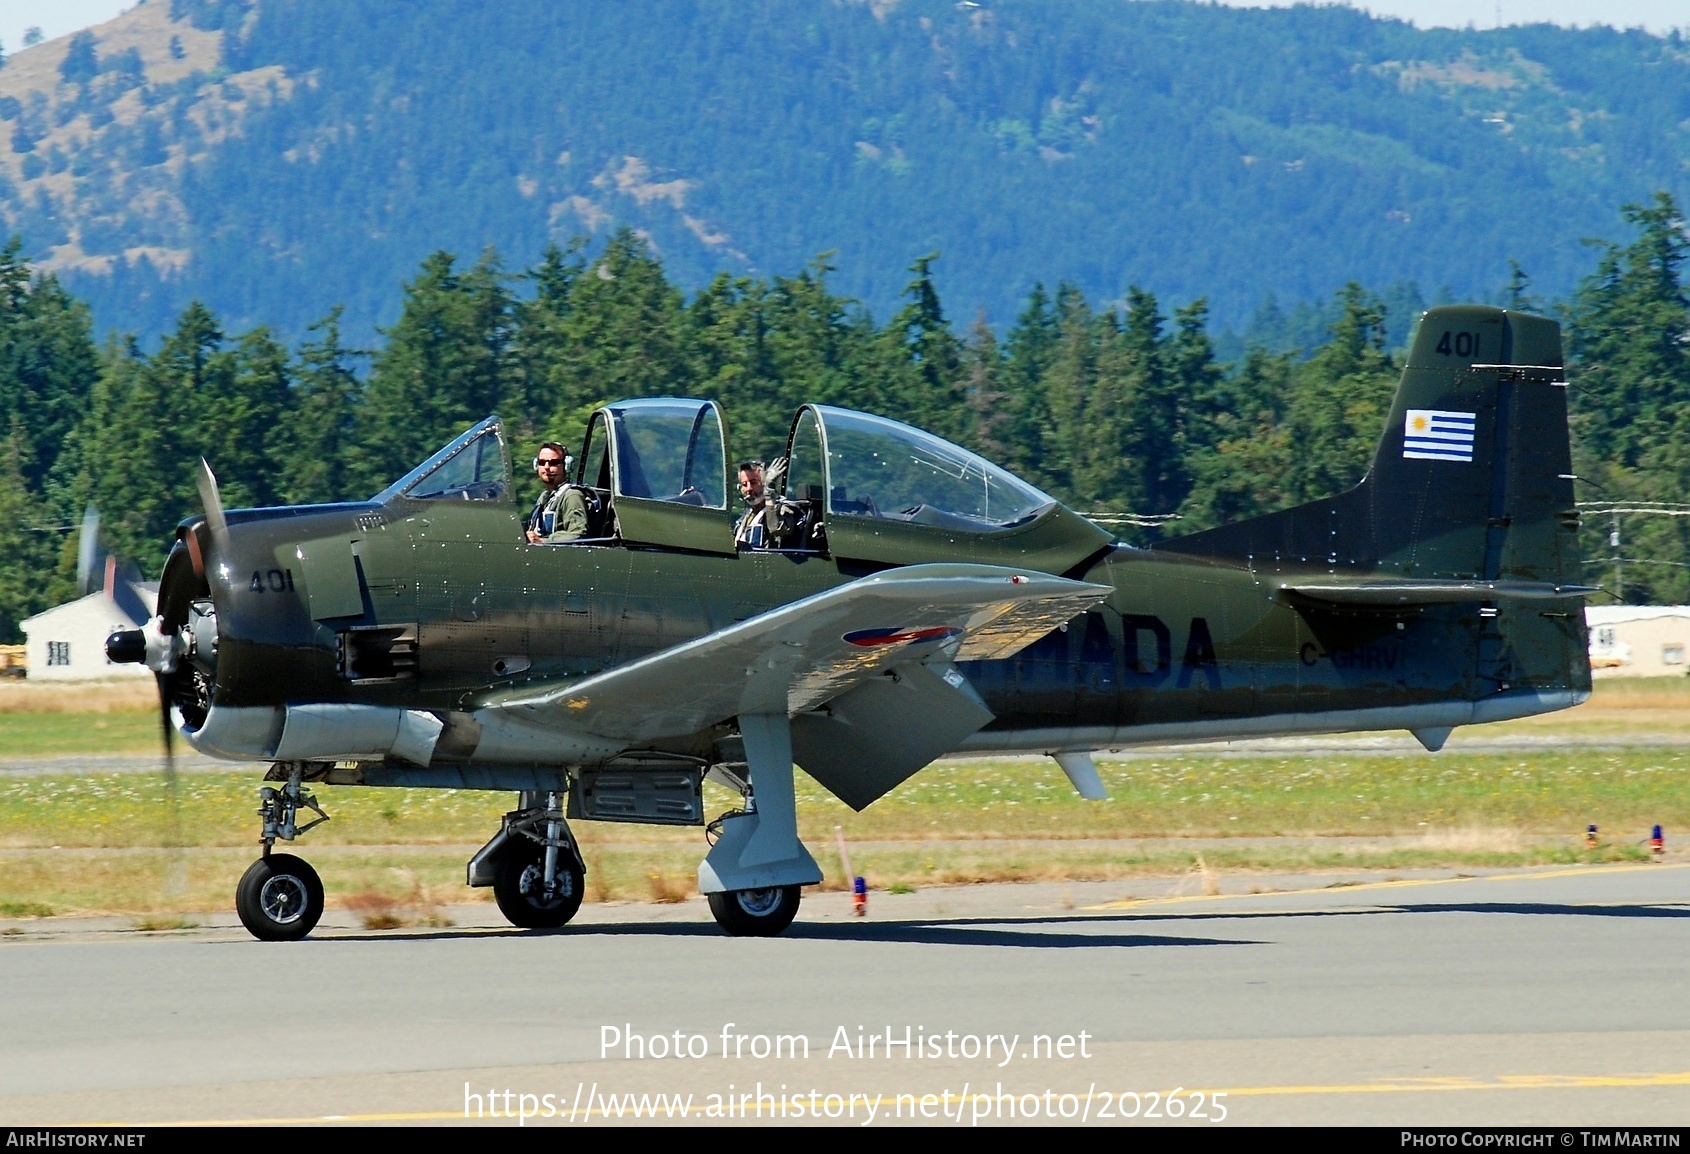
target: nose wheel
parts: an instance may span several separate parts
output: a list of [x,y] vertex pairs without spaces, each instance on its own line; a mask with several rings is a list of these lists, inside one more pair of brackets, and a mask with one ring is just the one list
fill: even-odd
[[[290,841],[329,819],[303,784],[304,766],[300,763],[285,763],[274,766],[268,779],[285,781],[281,788],[262,787],[258,814],[263,820],[262,842],[265,853],[246,870],[236,888],[236,909],[242,923],[254,937],[266,941],[288,941],[302,939],[316,927],[325,909],[324,889],[318,873],[305,861],[292,855],[269,852],[277,839]],[[302,807],[319,815],[303,825],[297,823],[297,813]]]
[[288,854],[271,854],[256,861],[248,868],[237,886],[236,905],[241,922],[255,938],[267,941],[296,941],[309,934],[321,918],[325,904],[324,890],[317,872],[305,861]]

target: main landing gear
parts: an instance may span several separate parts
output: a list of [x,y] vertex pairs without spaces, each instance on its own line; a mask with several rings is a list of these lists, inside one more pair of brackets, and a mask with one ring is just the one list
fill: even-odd
[[[711,770],[741,791],[745,809],[724,815],[709,827],[715,839],[698,872],[699,887],[720,927],[733,936],[773,936],[786,930],[797,914],[803,886],[820,883],[823,873],[798,838],[789,726],[784,713],[739,716],[746,761]],[[566,821],[563,791],[521,792],[517,809],[506,814],[500,831],[468,862],[467,881],[471,887],[492,887],[499,910],[515,926],[526,929],[557,929],[574,918],[584,897],[585,865]],[[242,924],[258,939],[275,941],[303,939],[317,925],[324,911],[324,888],[313,867],[293,855],[272,853],[276,839],[292,841],[329,818],[302,783],[311,763],[283,763],[273,766],[268,779],[283,784],[260,789],[264,853],[244,874],[237,889],[237,907]],[[318,815],[302,826],[296,823],[300,808]]]
[[501,830],[468,863],[467,880],[470,887],[492,887],[498,908],[515,927],[530,929],[556,929],[568,923],[578,911],[584,896],[585,866],[563,814],[563,795],[556,791],[521,793],[518,809],[506,814]]
[[700,892],[706,894],[714,918],[727,933],[737,936],[773,936],[787,929],[798,911],[802,886],[821,882],[822,872],[798,839],[789,725],[785,713],[765,715],[740,715],[739,722],[746,753],[746,779],[733,781],[746,799],[746,811],[726,815],[711,826],[720,833],[698,872]]
[[708,901],[713,917],[728,934],[736,936],[774,936],[786,929],[795,918],[800,903],[801,886],[791,885],[708,894]]
[[[317,873],[308,863],[292,855],[271,852],[277,838],[290,841],[329,819],[315,799],[303,786],[303,767],[294,765],[281,788],[262,787],[258,812],[263,821],[263,856],[246,870],[236,888],[236,906],[241,922],[258,940],[287,941],[302,939],[318,924],[325,907],[324,889]],[[303,807],[319,815],[301,827],[297,825],[297,811]]]

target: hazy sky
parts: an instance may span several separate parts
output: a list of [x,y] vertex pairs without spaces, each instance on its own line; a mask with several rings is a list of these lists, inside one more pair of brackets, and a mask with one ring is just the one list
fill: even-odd
[[[1520,23],[1542,21],[1581,25],[1606,23],[1621,27],[1642,26],[1661,34],[1675,27],[1690,30],[1690,0],[1355,0],[1354,6],[1382,15],[1412,20],[1417,26],[1491,27],[1499,23]],[[134,5],[135,0],[0,0],[0,45],[8,52],[19,49],[26,28],[38,25],[49,40],[108,19]],[[1283,6],[1291,0],[1226,0],[1241,6]],[[153,3],[165,3],[169,0],[149,0]]]

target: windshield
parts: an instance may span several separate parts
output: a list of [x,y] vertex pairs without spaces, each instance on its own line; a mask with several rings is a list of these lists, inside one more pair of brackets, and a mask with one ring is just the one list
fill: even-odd
[[713,403],[688,400],[652,399],[610,406],[615,438],[616,492],[621,495],[721,509],[726,509],[726,472],[720,416]]
[[979,456],[921,430],[869,414],[818,406],[826,440],[829,485],[828,509],[831,514],[897,520],[938,527],[977,531],[1008,527],[1027,520],[1052,503],[1053,499]]
[[419,500],[449,499],[495,501],[503,499],[509,490],[509,471],[499,418],[490,417],[468,430],[374,498],[379,503],[400,495]]

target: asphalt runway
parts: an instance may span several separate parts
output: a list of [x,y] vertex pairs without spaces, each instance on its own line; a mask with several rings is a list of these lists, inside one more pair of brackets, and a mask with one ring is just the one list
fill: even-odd
[[[226,917],[187,932],[138,933],[121,920],[8,922],[0,936],[0,1123],[451,1121],[551,1108],[551,1124],[632,1123],[625,1094],[662,1094],[676,1124],[754,1108],[790,1123],[838,1109],[837,1124],[967,1124],[1037,1120],[1108,1125],[1232,1126],[1268,1123],[1682,1125],[1690,1115],[1690,1004],[1683,975],[1690,952],[1690,864],[1652,863],[1332,884],[1331,878],[1227,879],[1282,891],[1206,896],[1167,882],[979,886],[873,897],[869,918],[852,919],[844,894],[810,894],[795,927],[778,940],[727,939],[702,904],[587,906],[573,927],[536,935],[503,928],[491,906],[453,907],[454,928],[364,931],[338,911],[305,943],[257,944]],[[651,1056],[688,1048],[704,1057]]]

